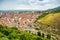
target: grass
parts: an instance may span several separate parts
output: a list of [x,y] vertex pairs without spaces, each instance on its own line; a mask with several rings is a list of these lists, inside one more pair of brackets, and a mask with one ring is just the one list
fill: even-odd
[[40,18],[42,17],[39,18],[38,16],[37,23],[41,23],[40,26],[41,24],[40,30],[44,31],[48,33],[51,33],[52,35],[55,34],[59,36],[60,36],[60,30],[59,32],[60,28],[60,13],[48,13],[50,14],[43,16],[45,17]]

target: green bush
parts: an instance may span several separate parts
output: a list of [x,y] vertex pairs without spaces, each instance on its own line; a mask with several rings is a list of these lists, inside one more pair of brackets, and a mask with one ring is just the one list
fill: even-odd
[[30,33],[23,31],[16,30],[18,29],[16,27],[10,28],[12,27],[4,26],[0,25],[0,40],[49,40],[40,36],[34,35]]
[[39,32],[36,33],[38,34],[36,35],[41,36],[41,33]]
[[45,37],[44,33],[42,33],[42,37]]
[[51,35],[49,34],[47,34],[47,38],[50,39],[51,39]]

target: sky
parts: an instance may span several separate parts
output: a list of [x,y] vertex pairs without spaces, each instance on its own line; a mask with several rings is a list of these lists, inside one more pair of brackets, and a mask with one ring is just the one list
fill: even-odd
[[60,0],[0,0],[0,10],[45,10],[54,8],[60,6]]

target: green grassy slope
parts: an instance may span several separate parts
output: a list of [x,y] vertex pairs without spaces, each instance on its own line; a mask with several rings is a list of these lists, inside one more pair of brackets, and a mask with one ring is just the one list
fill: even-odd
[[38,23],[40,23],[41,26],[40,29],[41,30],[48,33],[52,33],[51,34],[56,36],[57,34],[58,36],[57,35],[58,39],[60,36],[60,13],[50,13],[41,18],[39,18],[35,21]]

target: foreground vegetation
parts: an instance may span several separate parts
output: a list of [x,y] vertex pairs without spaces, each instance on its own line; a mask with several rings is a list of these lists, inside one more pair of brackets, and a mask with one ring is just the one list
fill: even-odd
[[0,25],[0,40],[48,40],[48,39],[34,34],[23,31],[16,30],[18,29],[14,27],[12,27],[12,28],[5,26]]

